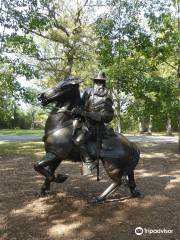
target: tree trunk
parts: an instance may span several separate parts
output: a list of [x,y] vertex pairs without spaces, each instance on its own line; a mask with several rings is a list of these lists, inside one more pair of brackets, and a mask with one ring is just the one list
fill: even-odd
[[15,129],[17,126],[17,122],[18,118],[17,113],[17,107],[15,102],[13,109],[13,128]]
[[118,133],[121,133],[122,132],[121,125],[121,121],[120,114],[117,119],[117,129]]
[[138,118],[139,134],[140,133],[141,134],[145,132],[145,128],[144,123],[142,120],[143,119]]
[[148,130],[148,134],[151,135],[152,135],[152,116],[150,115],[149,119]]
[[180,115],[179,113],[178,126],[178,133],[179,137],[178,146],[178,151],[180,154]]
[[35,126],[35,110],[32,111],[32,116],[31,129],[34,130]]
[[114,99],[115,110],[115,114],[116,118],[114,119],[116,119],[115,123],[116,127],[116,130],[120,133],[122,132],[121,119],[121,111],[120,96],[120,90],[118,89],[118,85],[114,92],[115,96],[114,94],[114,98],[113,101]]
[[167,135],[170,135],[168,136],[172,135],[172,128],[171,123],[171,119],[169,116],[167,120],[166,131]]
[[[177,75],[178,87],[180,90],[180,42],[178,42],[178,54],[179,52],[178,57],[178,66]],[[180,4],[178,0],[177,3],[178,7],[177,5],[178,18],[178,33],[180,33]],[[180,153],[180,112],[178,118],[178,133],[179,137],[178,146],[178,150]]]
[[67,65],[65,69],[65,77],[69,77],[70,76],[72,72],[72,68],[74,63],[74,50],[73,50],[69,52],[67,56]]

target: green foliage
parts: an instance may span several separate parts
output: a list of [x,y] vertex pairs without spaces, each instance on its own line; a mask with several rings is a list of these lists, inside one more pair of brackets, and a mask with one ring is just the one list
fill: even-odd
[[139,82],[139,84],[135,90],[134,88],[134,96],[136,101],[131,105],[129,107],[129,111],[132,111],[133,115],[136,116],[136,120],[139,117],[147,117],[150,115],[156,115],[161,114],[161,116],[168,116],[173,117],[173,115],[177,112],[179,108],[177,96],[177,88],[175,84],[172,79],[167,79],[161,78],[157,76],[152,77],[154,78],[146,78],[142,80],[144,81]]
[[[110,12],[98,19],[96,29],[99,36],[99,60],[101,67],[105,69],[109,76],[109,87],[115,89],[119,92],[131,93],[134,97],[134,101],[129,105],[125,112],[120,107],[116,109],[116,114],[122,116],[116,120],[121,121],[123,126],[123,120],[126,116],[133,117],[135,122],[142,121],[148,123],[151,115],[155,121],[157,115],[161,115],[163,120],[169,118],[174,119],[174,117],[179,110],[179,104],[177,82],[177,73],[179,57],[179,53],[177,44],[180,36],[176,26],[176,19],[172,10],[173,5],[171,1],[152,1],[144,4],[143,1],[133,2],[135,1],[117,1],[107,1],[110,8]],[[117,95],[115,101],[119,101],[119,95]]]
[[[83,78],[87,78],[96,67],[95,39],[93,35],[93,27],[89,20],[86,10],[87,1],[70,4],[69,1],[57,1],[39,0],[41,1],[27,0],[4,0],[1,4],[0,8],[1,12],[0,20],[1,28],[1,68],[3,72],[1,76],[1,100],[0,107],[1,109],[0,128],[10,127],[11,128],[18,127],[25,128],[36,127],[37,124],[42,125],[44,121],[44,117],[37,106],[37,92],[33,89],[21,88],[18,79],[21,75],[27,79],[39,78],[38,84],[49,86],[54,85],[66,76],[72,74],[77,75]],[[22,100],[29,104],[29,112],[21,111],[19,105]]]
[[12,51],[16,53],[20,53],[32,56],[38,56],[38,50],[36,45],[33,40],[32,36],[26,35],[23,36],[23,35],[12,34],[12,35],[6,38],[6,41],[4,46],[7,51]]
[[16,79],[15,76],[14,69],[10,64],[1,62],[0,65],[0,127],[10,127],[14,122],[16,118],[16,110],[18,103],[18,102],[22,95],[22,89],[19,83]]
[[[25,127],[34,126],[35,122],[43,122],[44,118],[37,106],[37,93],[35,89],[25,89],[21,87],[17,79],[22,75],[28,79],[36,78],[39,86],[52,86],[66,76],[72,74],[86,80],[85,84],[90,85],[89,79],[96,73],[98,68],[104,70],[108,76],[108,86],[114,94],[116,120],[114,126],[121,125],[125,129],[137,128],[139,121],[148,123],[151,115],[155,131],[165,127],[167,118],[171,118],[173,125],[177,128],[177,121],[179,109],[179,91],[177,84],[180,78],[180,54],[179,50],[180,40],[180,31],[178,23],[178,1],[165,0],[139,1],[106,0],[102,2],[107,5],[108,12],[101,14],[95,24],[92,19],[94,12],[88,1],[69,2],[68,0],[42,0],[38,1],[32,0],[4,0],[0,6],[1,14],[0,18],[1,30],[1,49],[0,78],[0,115],[1,127],[13,127],[18,126]],[[29,104],[29,111],[25,113],[19,109],[20,98]],[[121,92],[132,97],[125,107],[121,104]]]
[[1,59],[0,68],[0,123],[0,128],[17,128],[15,127],[24,128],[30,128],[31,126],[32,120],[31,115],[30,113],[26,113],[22,110],[20,108],[20,102],[23,100],[28,103],[35,104],[33,105],[37,104],[37,93],[38,92],[33,89],[27,89],[22,87],[16,77],[21,75],[19,74],[26,76],[26,73],[31,74],[27,70],[26,66],[20,65],[17,64],[19,63],[12,64],[14,63],[4,58]]
[[[67,1],[38,1],[30,0],[32,1],[12,0],[14,1],[5,0],[1,5],[2,16],[0,18],[0,22],[3,28],[2,45],[5,52],[14,52],[21,63],[22,56],[27,59],[26,63],[22,62],[24,73],[28,78],[33,77],[38,77],[36,68],[38,68],[40,73],[45,78],[50,75],[53,83],[58,81],[68,75],[75,74],[79,69],[79,64],[78,63],[83,61],[83,68],[94,62],[95,56],[94,48],[95,44],[93,37],[94,34],[92,25],[88,19],[88,16],[85,10],[89,1],[79,2],[72,4]],[[29,75],[25,71],[25,64]]]

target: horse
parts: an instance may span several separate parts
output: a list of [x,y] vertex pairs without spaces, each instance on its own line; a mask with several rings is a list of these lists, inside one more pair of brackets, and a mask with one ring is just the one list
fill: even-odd
[[[82,161],[77,149],[73,141],[73,136],[77,119],[73,118],[71,113],[74,108],[81,105],[81,99],[79,87],[79,81],[62,81],[56,86],[51,88],[40,94],[38,98],[43,106],[46,106],[50,103],[56,103],[48,117],[45,126],[45,134],[43,138],[46,153],[45,157],[34,165],[34,169],[39,173],[46,177],[40,191],[41,195],[47,195],[50,191],[50,185],[52,181],[62,183],[67,179],[68,175],[59,174],[55,177],[54,172],[63,160],[67,160],[75,162],[79,162]],[[102,140],[101,149],[99,155],[99,159],[102,163],[105,169],[107,174],[113,182],[103,193],[96,197],[93,197],[91,202],[95,203],[103,201],[118,189],[122,182],[123,176],[126,180],[132,197],[139,197],[142,193],[137,189],[134,175],[134,171],[140,159],[140,151],[135,143],[130,142],[126,137],[121,134],[113,132],[114,134],[107,135]],[[87,147],[91,157],[95,160],[97,157],[97,143],[94,139],[87,142]]]

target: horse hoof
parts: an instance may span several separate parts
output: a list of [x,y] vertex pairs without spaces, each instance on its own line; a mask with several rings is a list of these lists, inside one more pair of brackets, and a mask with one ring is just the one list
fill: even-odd
[[93,197],[91,200],[90,199],[88,203],[93,204],[95,204],[99,202],[98,198],[97,197]]
[[93,197],[91,200],[90,199],[88,203],[93,204],[95,204],[103,202],[103,200],[101,200],[97,197]]
[[69,177],[67,175],[59,174],[57,174],[57,175],[53,181],[57,183],[63,183],[65,181],[67,181],[65,180]]
[[131,197],[136,198],[137,198],[140,197],[138,198],[142,197],[142,196],[141,192],[137,189],[135,189],[131,191]]
[[50,194],[50,190],[45,189],[41,189],[38,195],[40,196],[38,197],[44,197],[49,195]]

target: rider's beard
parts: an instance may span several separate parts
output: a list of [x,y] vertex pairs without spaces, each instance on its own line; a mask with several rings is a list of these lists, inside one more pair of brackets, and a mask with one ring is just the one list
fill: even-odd
[[101,96],[102,95],[103,97],[105,93],[106,94],[105,88],[105,84],[101,83],[94,83],[94,87],[93,85],[94,90],[94,94],[96,95],[100,95]]
[[95,81],[94,86],[94,90],[97,91],[103,89],[104,89],[104,84],[100,83],[102,82],[98,82],[96,83]]

